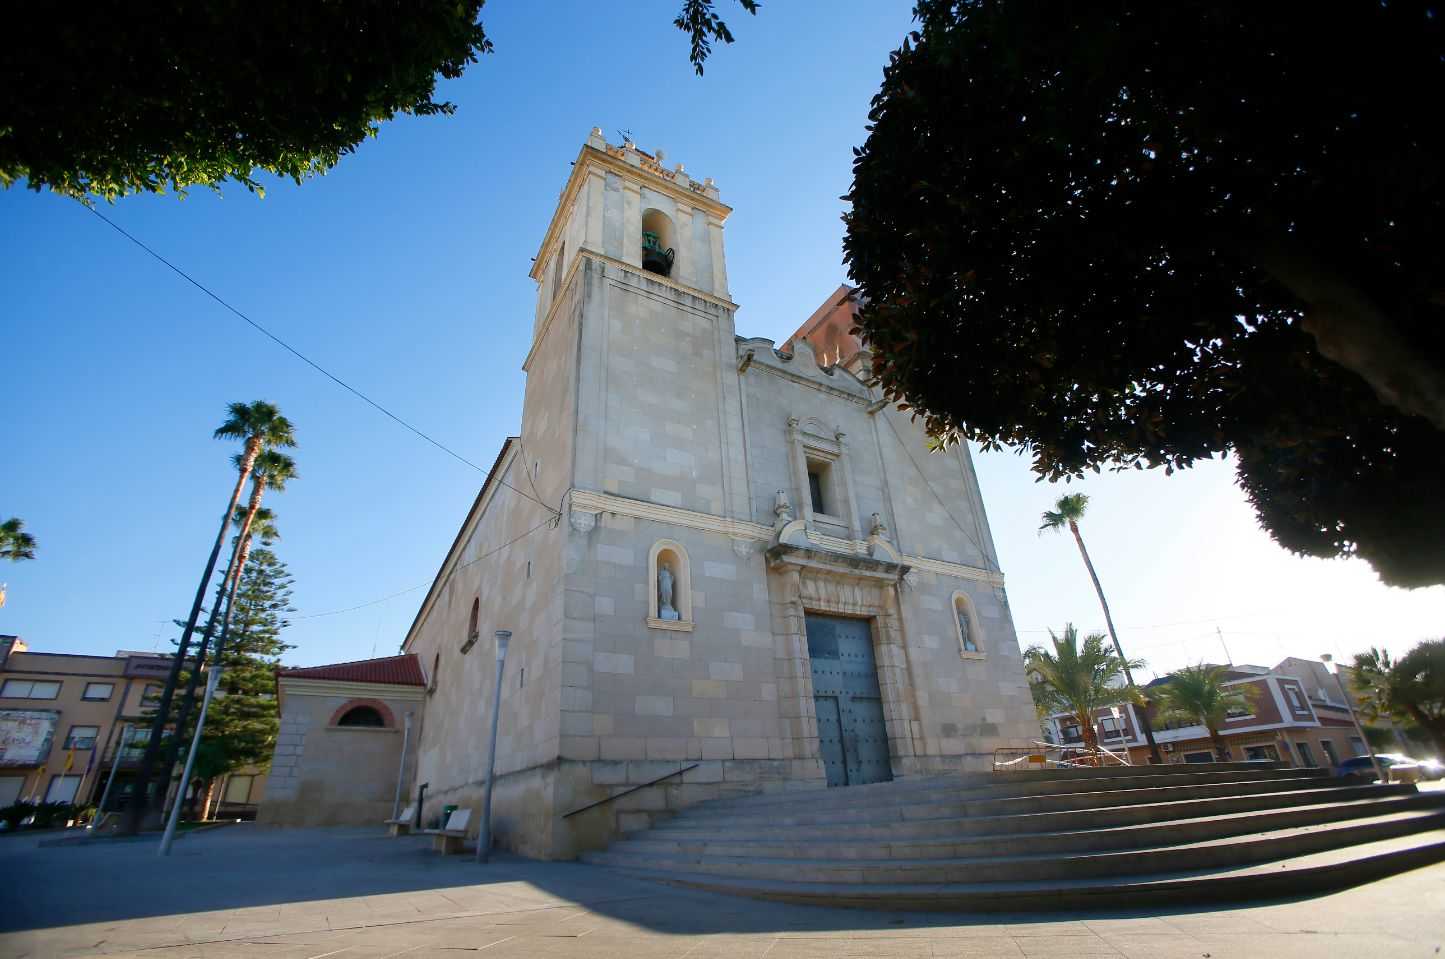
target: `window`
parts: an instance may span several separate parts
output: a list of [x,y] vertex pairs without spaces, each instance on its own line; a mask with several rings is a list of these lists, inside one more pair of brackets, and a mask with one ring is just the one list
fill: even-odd
[[953,617],[960,654],[965,658],[982,658],[982,631],[975,613],[972,602],[966,594],[961,591],[955,591],[952,596],[951,602],[953,613]]
[[1293,711],[1300,714],[1307,714],[1308,711],[1298,688],[1292,685],[1287,685],[1283,687],[1287,699]]
[[479,597],[473,599],[470,612],[467,629],[460,649],[463,654],[467,653],[478,640],[479,634]]
[[1359,737],[1350,737],[1350,747],[1354,756],[1357,757],[1365,756],[1368,754],[1363,740]]
[[1076,743],[1082,741],[1082,737],[1081,726],[1076,723],[1065,723],[1060,725],[1060,731],[1062,742],[1067,743]]
[[114,683],[96,682],[86,683],[82,699],[89,701],[108,701],[112,696],[114,689]]
[[1266,745],[1250,746],[1245,747],[1246,760],[1257,761],[1266,760],[1277,761],[1280,759],[1278,751],[1275,746],[1267,744]]
[[1102,733],[1102,738],[1108,740],[1123,739],[1123,734],[1122,724],[1112,717],[1105,717],[1100,720],[1100,729]]
[[810,462],[807,474],[808,479],[811,509],[816,513],[828,514],[826,509],[822,483],[822,474],[823,468]]
[[1301,742],[1295,744],[1300,755],[1303,766],[1312,767],[1317,766],[1311,747],[1306,743]]
[[1214,761],[1214,754],[1211,752],[1193,752],[1184,754],[1184,761],[1189,764],[1204,763],[1209,763]]
[[384,728],[386,724],[380,712],[373,707],[364,705],[359,705],[349,710],[337,720],[337,725],[343,727],[361,727]]
[[233,775],[227,781],[224,796],[224,803],[244,804],[249,803],[251,790],[253,785],[254,777],[249,775]]
[[1253,710],[1248,707],[1242,709],[1238,708],[1231,708],[1226,711],[1226,720],[1236,720],[1250,718],[1254,716]]
[[158,684],[147,684],[142,692],[141,703],[142,707],[148,707],[153,708],[158,706],[162,697],[163,687]]
[[1339,764],[1339,759],[1335,751],[1333,743],[1329,740],[1321,740],[1320,745],[1326,756],[1330,765],[1333,766]]
[[433,666],[427,689],[428,693],[435,693],[438,683],[440,655],[438,651],[434,656]]
[[73,801],[81,779],[81,775],[57,775],[52,778],[46,793],[45,802],[54,802],[69,803]]
[[5,681],[0,690],[0,698],[11,698],[56,700],[62,684],[58,681],[36,681],[11,679]]
[[98,726],[86,726],[75,725],[71,726],[62,748],[67,749],[89,750],[94,748],[98,732]]
[[647,627],[688,631],[693,629],[690,565],[687,553],[682,544],[669,540],[658,540],[650,552],[648,568],[650,585]]

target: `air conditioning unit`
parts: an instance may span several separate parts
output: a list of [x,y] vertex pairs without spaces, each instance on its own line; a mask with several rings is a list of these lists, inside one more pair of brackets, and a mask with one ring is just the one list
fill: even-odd
[[1161,745],[1161,749],[1165,752],[1173,752],[1175,748],[1174,743],[1165,743]]

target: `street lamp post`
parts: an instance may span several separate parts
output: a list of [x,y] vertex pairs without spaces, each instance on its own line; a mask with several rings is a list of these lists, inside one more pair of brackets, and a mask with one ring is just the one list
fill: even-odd
[[1382,785],[1388,783],[1388,778],[1359,722],[1353,707],[1352,699],[1346,688],[1338,668],[1333,662],[1332,654],[1321,654],[1321,660],[1325,664],[1327,672],[1333,673],[1340,690],[1354,727],[1360,738],[1365,748],[1377,775],[1379,781]]
[[180,814],[200,743],[209,706],[214,696],[222,670],[220,665],[219,650],[211,668],[201,708],[191,741],[187,760],[177,793],[158,850],[158,855],[163,857],[168,855],[172,846]]
[[112,758],[112,767],[102,794],[96,811],[87,827],[87,831],[93,831],[97,821],[105,813],[105,806],[111,792],[116,777],[116,773],[132,729],[132,724],[126,722],[122,729],[119,743]]
[[491,814],[500,705],[503,690],[502,681],[506,654],[511,634],[510,630],[497,630],[495,634],[496,642],[496,680],[491,721],[489,757],[483,804],[482,822],[478,838],[476,861],[480,863],[488,863],[491,843]]

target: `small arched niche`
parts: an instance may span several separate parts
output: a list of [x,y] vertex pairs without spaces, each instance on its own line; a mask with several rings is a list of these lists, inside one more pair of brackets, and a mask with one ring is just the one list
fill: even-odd
[[684,547],[675,541],[659,540],[651,549],[649,559],[650,598],[647,625],[652,628],[690,631],[693,627],[692,596],[689,558]]
[[676,233],[672,219],[660,210],[649,208],[642,213],[641,260],[643,269],[656,273],[665,277],[669,276],[675,259]]
[[984,649],[982,629],[972,601],[963,591],[955,591],[952,597],[951,606],[960,655],[964,659],[984,658]]

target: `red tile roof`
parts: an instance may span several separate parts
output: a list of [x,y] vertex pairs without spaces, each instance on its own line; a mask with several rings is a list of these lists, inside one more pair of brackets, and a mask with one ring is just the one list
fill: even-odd
[[412,654],[311,667],[282,669],[277,670],[278,678],[308,679],[418,686],[425,686],[426,682],[416,656]]

